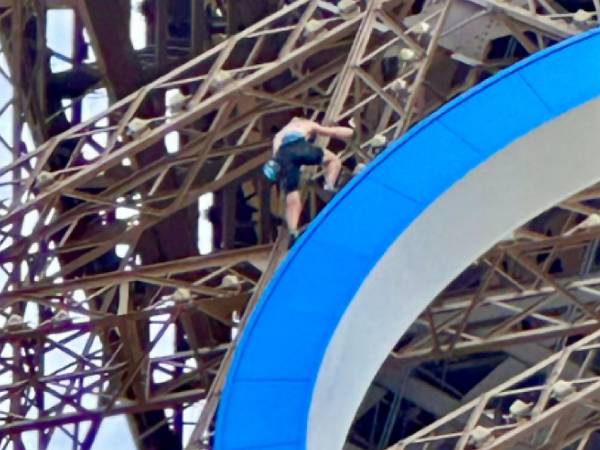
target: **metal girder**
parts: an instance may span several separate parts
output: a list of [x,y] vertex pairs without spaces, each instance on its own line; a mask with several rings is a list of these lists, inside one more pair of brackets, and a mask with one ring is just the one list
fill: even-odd
[[[174,406],[175,417],[138,430],[138,446],[143,447],[143,437],[165,422],[173,431],[181,428],[181,410],[191,399],[209,398],[189,448],[201,445],[208,435],[231,353],[229,330],[237,327],[231,313],[248,313],[285,251],[281,240],[273,249],[274,219],[282,216],[281,198],[262,183],[255,170],[269,157],[273,129],[297,114],[328,122],[354,120],[358,138],[341,152],[346,162],[369,163],[383,141],[388,143],[451,98],[525,55],[489,56],[471,66],[455,60],[453,42],[478,38],[468,25],[474,18],[447,22],[448,9],[457,2],[357,1],[357,9],[340,13],[336,2],[302,0],[272,4],[273,14],[253,24],[249,18],[227,18],[230,28],[246,27],[228,39],[212,35],[199,8],[207,3],[227,14],[226,1],[195,2],[189,52],[193,55],[216,40],[221,43],[114,103],[105,113],[55,134],[33,151],[16,153],[12,163],[0,169],[0,176],[20,172],[16,185],[19,193],[0,214],[0,268],[12,276],[0,295],[0,315],[5,318],[35,306],[42,320],[31,328],[17,322],[0,333],[0,345],[15,350],[4,369],[16,380],[8,389],[14,406],[23,398],[23,414],[13,413],[0,427],[19,443],[19,432],[30,429],[45,429],[115,413],[132,414]],[[541,341],[590,331],[598,319],[590,310],[596,284],[592,274],[574,271],[550,277],[543,261],[532,265],[530,260],[553,245],[554,259],[576,248],[590,248],[597,239],[595,230],[559,236],[553,241],[524,226],[525,239],[493,250],[478,262],[491,279],[474,292],[449,290],[436,300],[387,362],[393,365],[498,348],[537,337]],[[265,245],[202,256],[181,256],[166,249],[176,227],[195,221],[181,213],[202,194],[227,190],[230,204],[239,192],[256,203],[259,241]],[[558,17],[532,3],[509,5],[479,2],[479,17],[503,20],[506,36],[512,36],[530,53],[588,26],[570,13]],[[131,51],[111,53],[110,26],[84,2],[75,4],[106,72],[107,87],[121,97],[135,87],[114,84],[128,76],[125,66],[133,63]],[[167,358],[150,357],[149,323],[164,315],[163,323],[177,326],[179,350]],[[40,399],[46,387],[59,381],[69,389],[47,420],[32,421],[26,410],[34,405],[26,393],[36,388]],[[74,363],[64,368],[64,380],[49,379],[39,359],[52,349],[68,352]],[[302,194],[306,205],[305,223],[317,214],[327,198],[315,181],[321,174],[312,172]],[[102,340],[102,352],[76,355],[61,340],[61,333]],[[236,241],[236,232],[243,226],[230,205],[220,232],[228,246],[249,245]],[[154,30],[160,38],[153,54],[162,62],[167,60],[164,12]],[[129,244],[127,255],[112,268],[102,258],[118,244]],[[163,140],[174,131],[179,134],[180,148],[176,153],[166,153]],[[108,383],[85,390],[76,380],[98,376],[98,370]],[[563,206],[591,215],[586,199],[573,198]],[[151,374],[165,369],[172,378],[159,388],[152,383]],[[32,342],[39,356],[28,363],[30,376],[17,370],[23,358],[33,355]],[[88,392],[103,400],[93,407],[79,403]],[[115,220],[115,211],[126,207],[135,215],[129,220]],[[34,225],[32,235],[22,236],[19,225],[25,220]],[[96,422],[80,447],[88,449],[98,428]],[[132,259],[144,247],[150,256],[141,266]],[[93,148],[99,155],[90,162],[81,157],[84,148]],[[517,328],[525,320],[534,320],[537,328],[530,332]],[[568,267],[587,267],[583,251]],[[168,104],[166,93],[179,92],[178,104]],[[65,162],[58,168],[51,163],[66,152]],[[58,271],[48,271],[54,257],[60,261]],[[199,370],[187,373],[192,360]],[[122,55],[123,66],[110,59]],[[535,33],[534,43],[524,32]],[[491,39],[480,44],[489,49]]]
[[[532,7],[536,3],[532,2],[518,6],[495,0],[484,0],[480,1],[476,0],[475,3],[481,4],[491,10],[501,12],[511,18],[529,27],[543,31],[558,39],[563,39],[577,34],[582,30],[574,23],[569,21],[569,14],[562,15],[563,11],[558,11],[548,7],[544,14],[540,14],[539,11]],[[538,3],[547,5],[549,3],[542,2]]]
[[80,16],[85,27],[88,32],[103,75],[108,81],[107,85],[115,99],[119,99],[138,89],[143,84],[142,75],[142,66],[136,55],[135,51],[129,37],[129,13],[130,3],[121,1],[103,2],[96,0],[82,0],[77,3],[77,12]]
[[[591,272],[589,265],[600,237],[598,228],[594,227],[571,234],[576,225],[571,225],[560,235],[549,238],[537,236],[535,241],[524,239],[501,242],[470,267],[464,276],[474,276],[471,282],[479,284],[467,294],[452,293],[452,286],[435,300],[415,323],[393,353],[388,363],[427,360],[502,349],[508,346],[586,333],[598,327],[598,316],[595,305],[600,293],[597,289],[598,277],[597,269]],[[549,272],[551,262],[562,265],[561,271],[553,273]]]
[[[600,327],[597,316],[598,248],[599,232],[594,198],[597,194],[597,187],[591,187],[536,217],[516,230],[480,257],[440,294],[400,340],[374,381],[374,386],[385,385],[400,371],[442,364],[450,370],[456,363],[471,367],[474,375],[462,375],[473,381],[478,380],[484,355],[503,353],[508,357],[477,383],[483,391],[488,390],[539,361],[554,348],[562,348],[565,344],[595,331]],[[424,390],[415,389],[403,397],[426,411],[432,411],[426,407],[429,396]],[[363,416],[386,394],[371,387],[370,395],[361,407],[357,419]],[[467,402],[471,396],[456,390],[455,398],[459,405]],[[564,372],[578,371],[570,360]],[[437,411],[433,411],[434,417],[444,417]],[[595,376],[595,368],[585,376]],[[455,420],[466,424],[464,417]],[[444,393],[444,385],[437,387]]]
[[[390,448],[399,450],[427,448],[434,449],[451,447],[462,450],[473,447],[487,450],[514,449],[561,449],[588,438],[590,433],[598,427],[598,392],[600,388],[600,381],[597,375],[583,376],[590,369],[596,373],[595,356],[600,344],[600,332],[596,331],[496,387]],[[565,368],[568,363],[578,364],[579,371],[567,373]],[[458,417],[465,417],[467,425],[456,429],[455,421]],[[515,402],[520,402],[524,409],[515,409]]]
[[[169,326],[194,322],[200,313],[233,327],[232,312],[243,310],[255,289],[254,280],[242,276],[241,268],[253,261],[259,266],[268,261],[271,245],[254,249],[236,250],[208,256],[138,268],[132,271],[87,277],[67,283],[57,291],[54,285],[38,286],[26,291],[15,291],[7,302],[15,302],[27,298],[41,308],[64,313],[39,324],[11,323],[0,332],[0,352],[7,357],[0,361],[0,377],[11,373],[15,383],[0,387],[0,405],[8,395],[26,399],[19,415],[8,414],[0,419],[0,429],[10,435],[32,429],[40,429],[105,417],[115,414],[129,414],[160,410],[169,405],[184,406],[205,397],[228,348],[228,342],[216,343],[210,348],[194,347],[161,357],[151,357],[152,349]],[[132,344],[124,336],[154,327],[160,327],[156,334],[131,363],[127,348]],[[134,310],[127,307],[127,297],[131,303],[141,286],[156,286],[154,301],[144,309]],[[183,273],[203,273],[202,280],[191,283],[178,280]],[[238,285],[223,285],[220,281],[228,276],[238,276]],[[83,289],[90,294],[87,299],[75,298],[74,289]],[[11,362],[17,350],[22,357],[22,363],[18,368]],[[186,328],[187,338],[193,342],[197,329]],[[62,362],[58,367],[49,368],[50,362],[45,355]],[[145,393],[142,398],[128,394],[131,388]],[[100,308],[94,307],[94,300],[109,300]],[[43,398],[54,398],[51,406],[44,407]],[[48,420],[35,419],[33,414],[48,416]],[[158,374],[163,378],[160,382],[155,381]]]
[[145,411],[160,410],[177,405],[185,404],[189,405],[201,399],[205,393],[202,389],[193,391],[183,392],[158,397],[141,404],[122,404],[109,409],[102,409],[94,410],[83,408],[78,412],[74,413],[69,413],[56,417],[47,417],[16,423],[11,423],[3,427],[3,432],[7,433],[7,438],[3,442],[9,442],[10,436],[25,431],[62,426],[73,423],[89,422],[96,423],[100,422],[103,418],[121,414],[133,414]]
[[[208,445],[207,438],[210,436],[211,428],[214,424],[215,415],[228,372],[232,361],[233,355],[237,345],[240,334],[229,347],[221,364],[218,372],[210,388],[210,391],[206,398],[206,402],[199,419],[193,431],[186,450],[200,450]],[[269,264],[263,273],[251,298],[239,325],[242,332],[255,306],[263,292],[268,282],[285,256],[289,241],[289,236],[282,234],[273,248],[273,252],[269,260]]]
[[[405,406],[396,418],[387,413],[377,415],[378,405],[390,391],[401,393],[401,399],[438,418],[451,417],[452,427],[441,425],[435,432],[449,438],[439,442],[419,441],[419,445],[406,448],[456,448],[456,429],[467,429],[468,416],[450,416],[476,394],[487,392],[552,354],[552,350],[594,332],[600,328],[596,318],[591,318],[597,309],[598,231],[595,212],[589,210],[573,215],[571,206],[561,210],[558,206],[532,220],[484,254],[442,293],[400,341],[378,374],[356,417],[363,428],[372,421],[372,429],[379,429],[383,420],[391,420],[398,428],[407,415],[414,416],[415,412]],[[458,364],[464,367],[460,377],[478,384],[467,393],[462,382],[455,387],[457,373],[450,377],[455,382],[425,381],[417,376],[423,368],[444,367],[443,372],[453,371]],[[590,365],[582,372],[578,362],[572,358],[561,368],[565,376],[580,373],[580,378],[595,377],[599,368]],[[570,205],[594,197],[595,187],[566,201]],[[500,352],[506,355],[506,359],[494,368],[484,359]],[[366,448],[380,448],[361,440],[361,432],[354,431],[351,435],[352,442],[361,444]],[[567,426],[565,433],[573,444],[581,436],[570,431]],[[490,413],[481,417],[480,426],[489,427]],[[492,263],[508,253],[513,259]],[[589,424],[582,432],[593,434],[595,428]],[[515,446],[513,442],[504,448],[538,448],[526,446]],[[405,380],[399,374],[410,371],[412,377]],[[548,229],[543,233],[535,229],[541,223]],[[481,378],[481,370],[490,371],[485,378]],[[432,397],[441,400],[432,406]],[[444,400],[453,391],[450,401]],[[552,230],[552,237],[544,235]],[[415,386],[409,391],[410,381]]]

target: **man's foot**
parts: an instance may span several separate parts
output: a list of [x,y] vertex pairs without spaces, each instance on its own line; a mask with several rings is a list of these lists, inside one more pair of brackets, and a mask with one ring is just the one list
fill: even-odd
[[337,192],[337,188],[333,185],[330,184],[326,182],[323,187],[323,188],[326,192],[330,192],[334,193]]
[[355,176],[359,174],[361,172],[366,168],[366,164],[362,163],[357,163],[354,170],[353,171],[352,175]]
[[297,230],[289,230],[289,233],[290,237],[289,242],[288,249],[291,249],[295,243],[299,236],[299,231]]

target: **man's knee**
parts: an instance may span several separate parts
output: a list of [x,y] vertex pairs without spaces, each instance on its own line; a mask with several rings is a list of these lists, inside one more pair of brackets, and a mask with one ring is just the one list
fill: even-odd
[[338,158],[338,155],[327,149],[324,149],[323,152],[322,161],[324,164],[328,164],[329,162],[333,161]]
[[296,206],[300,204],[300,198],[299,193],[296,189],[296,191],[289,192],[286,197],[286,202],[288,206]]
[[334,155],[329,158],[328,160],[324,161],[324,167],[329,168],[340,168],[342,164],[341,158],[337,155],[334,154]]

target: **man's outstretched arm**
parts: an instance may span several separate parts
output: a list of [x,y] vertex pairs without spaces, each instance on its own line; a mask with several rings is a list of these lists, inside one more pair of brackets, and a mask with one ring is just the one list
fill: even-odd
[[345,139],[350,139],[354,135],[354,131],[352,128],[340,126],[324,126],[317,123],[313,121],[313,131],[318,134],[324,136],[331,137],[344,140]]

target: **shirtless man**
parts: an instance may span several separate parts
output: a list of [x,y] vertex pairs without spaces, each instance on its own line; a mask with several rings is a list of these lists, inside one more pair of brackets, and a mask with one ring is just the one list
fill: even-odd
[[322,149],[310,143],[309,139],[315,135],[319,135],[341,139],[350,139],[355,132],[352,128],[337,126],[323,126],[315,122],[303,118],[295,117],[275,135],[273,142],[273,159],[262,167],[266,177],[273,182],[280,178],[285,180],[284,186],[286,193],[286,221],[291,235],[295,238],[298,234],[298,225],[301,212],[301,201],[298,189],[300,180],[300,168],[304,165],[325,165],[325,189],[333,192],[341,167],[341,162],[338,156],[326,149]]

